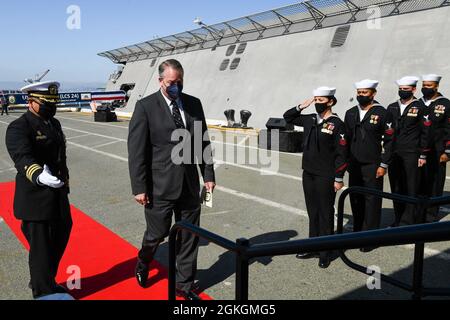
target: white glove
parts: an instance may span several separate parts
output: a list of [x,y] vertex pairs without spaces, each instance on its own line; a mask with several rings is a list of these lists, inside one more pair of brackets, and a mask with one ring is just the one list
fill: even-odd
[[44,165],[43,172],[38,176],[37,180],[38,184],[43,185],[49,186],[49,187],[57,189],[62,187],[65,184],[61,180],[54,176],[52,174],[47,165]]

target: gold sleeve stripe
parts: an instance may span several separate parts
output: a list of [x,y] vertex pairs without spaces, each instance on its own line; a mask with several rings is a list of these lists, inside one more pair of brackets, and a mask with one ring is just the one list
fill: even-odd
[[27,170],[26,173],[26,177],[31,181],[32,181],[32,177],[34,173],[38,170],[42,168],[42,167],[37,164],[35,164],[31,165]]
[[34,172],[38,170],[37,167],[35,170],[34,168],[32,172],[31,170],[31,172],[27,174],[27,178],[31,181],[34,182],[32,180],[32,176],[34,173]]
[[31,170],[35,168],[39,168],[40,166],[37,164],[31,164],[33,165],[29,166],[26,172],[27,176]]
[[28,176],[27,174],[27,178],[32,182],[33,182],[32,177],[34,173],[38,170],[40,169],[38,168],[34,168],[36,169],[32,169],[34,170],[30,172]]

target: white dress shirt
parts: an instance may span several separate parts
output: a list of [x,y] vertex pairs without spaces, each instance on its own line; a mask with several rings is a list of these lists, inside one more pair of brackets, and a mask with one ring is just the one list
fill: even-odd
[[[176,101],[177,104],[179,108],[181,114],[182,120],[186,128],[186,122],[184,110],[181,99],[179,97]],[[173,114],[172,109],[173,109],[172,102],[170,99],[165,96],[162,90],[161,89],[161,94],[162,94],[166,102],[168,107],[169,107],[170,113]]]

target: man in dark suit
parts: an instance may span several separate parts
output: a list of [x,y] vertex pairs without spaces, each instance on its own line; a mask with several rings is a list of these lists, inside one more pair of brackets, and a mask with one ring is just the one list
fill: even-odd
[[[174,59],[163,62],[159,67],[159,78],[161,90],[137,102],[129,128],[128,144],[129,164],[132,192],[137,202],[145,207],[145,216],[147,225],[135,272],[138,284],[145,288],[148,276],[149,266],[159,245],[169,233],[174,212],[176,221],[183,220],[199,226],[200,216],[200,186],[197,166],[199,167],[207,190],[212,192],[215,186],[215,178],[211,150],[203,108],[199,99],[182,93],[184,72],[180,63]],[[187,232],[179,233],[177,253],[177,294],[193,301],[199,297],[192,291],[197,266],[198,238]]]

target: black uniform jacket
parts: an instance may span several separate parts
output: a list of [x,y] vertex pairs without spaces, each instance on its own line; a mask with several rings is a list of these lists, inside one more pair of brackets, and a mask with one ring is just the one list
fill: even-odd
[[197,167],[198,165],[205,182],[215,182],[215,177],[210,143],[207,131],[207,127],[203,109],[200,100],[183,93],[181,97],[187,125],[186,130],[191,134],[183,140],[185,144],[190,145],[190,156],[183,153],[184,159],[189,158],[181,163],[176,163],[171,159],[172,150],[177,154],[182,145],[177,141],[173,141],[172,134],[177,128],[169,108],[161,92],[161,90],[137,102],[129,127],[128,146],[129,168],[132,191],[134,195],[145,193],[151,197],[155,196],[161,199],[170,200],[177,200],[182,192],[183,178],[187,179],[187,184],[193,196],[198,196],[200,191],[199,177]]
[[389,118],[389,115],[384,107],[377,103],[365,114],[364,119],[360,119],[359,106],[355,106],[347,111],[345,117],[345,122],[350,148],[350,158],[362,163],[369,164],[379,164],[382,168],[387,168],[391,161],[393,134],[392,122]]
[[[56,219],[62,215],[70,213],[68,198],[69,189],[68,184],[69,174],[66,161],[66,148],[65,137],[62,131],[59,121],[53,118],[47,122],[28,111],[8,126],[6,134],[6,146],[18,172],[16,176],[16,186],[14,202],[14,213],[17,219],[32,221],[42,221]],[[56,189],[45,186],[37,185],[37,177],[42,173],[44,165],[48,166],[52,174],[65,183],[62,188]]]
[[393,120],[394,134],[394,152],[411,153],[416,153],[420,154],[420,158],[425,159],[430,150],[431,138],[431,127],[432,123],[426,108],[419,100],[414,99],[406,108],[402,115],[401,113],[400,106],[400,101],[394,102],[388,106],[387,110]]
[[424,104],[427,109],[432,124],[431,128],[432,128],[432,146],[437,152],[441,154],[446,153],[450,156],[450,101],[439,93],[439,97],[432,101],[430,105],[427,107],[424,102],[423,97],[420,101]]
[[326,119],[320,124],[317,123],[317,114],[302,115],[295,106],[284,114],[284,118],[287,122],[304,128],[303,143],[303,169],[309,173],[326,177],[334,177],[336,182],[342,182],[348,163],[347,159],[348,155],[348,147],[344,123],[337,115],[333,115]]

